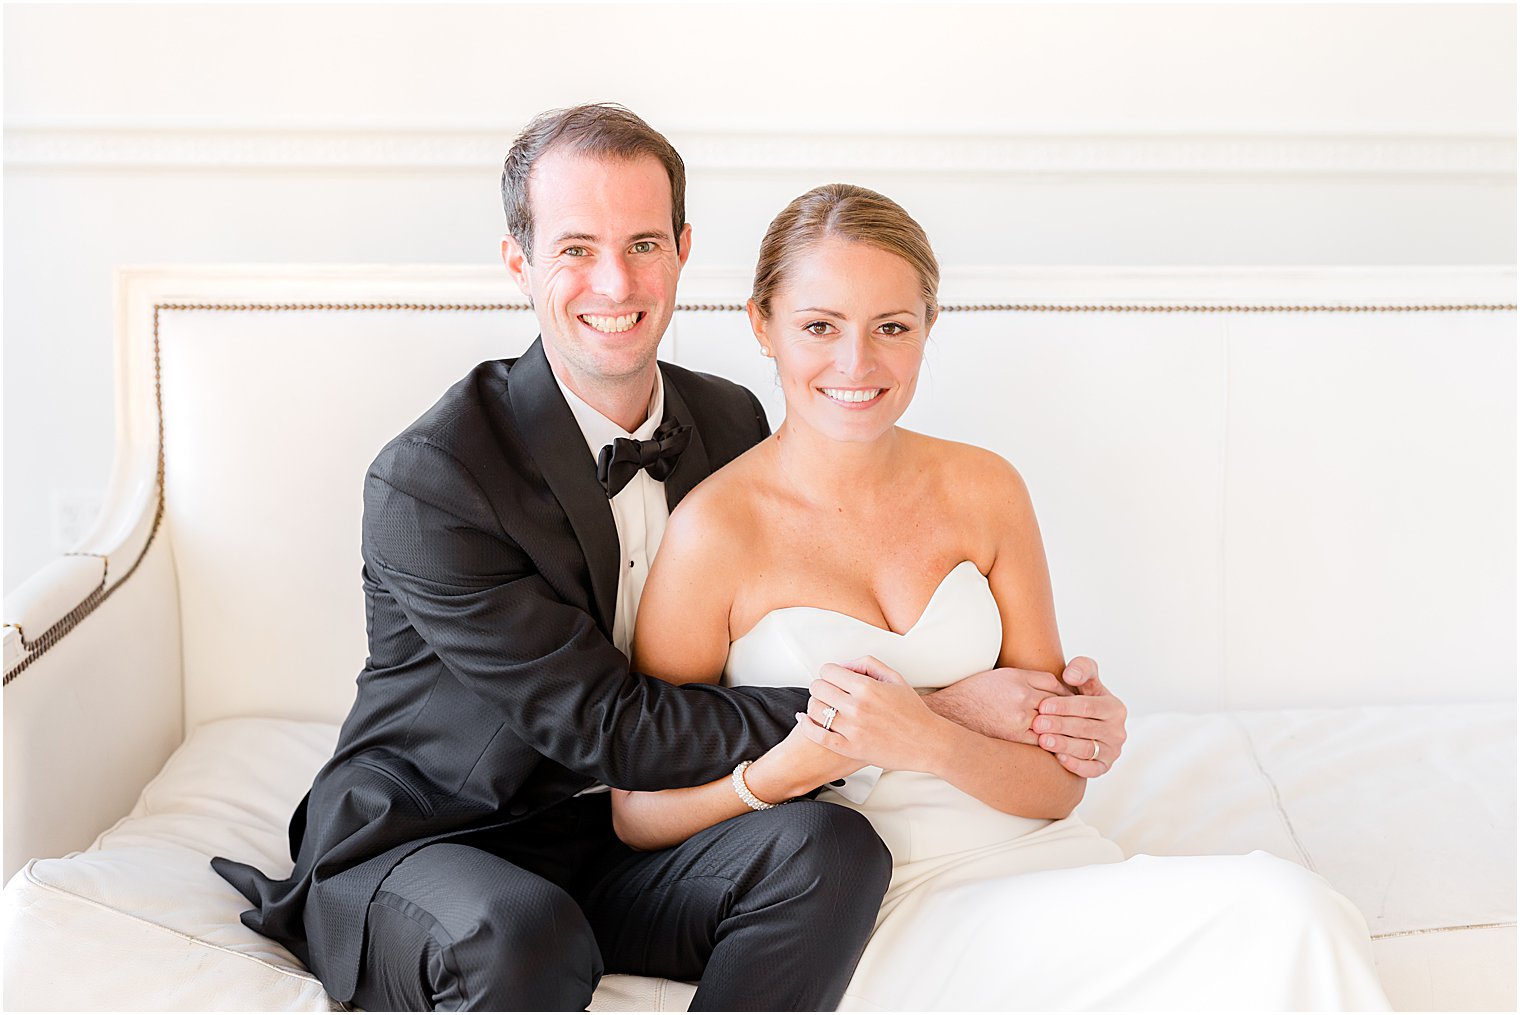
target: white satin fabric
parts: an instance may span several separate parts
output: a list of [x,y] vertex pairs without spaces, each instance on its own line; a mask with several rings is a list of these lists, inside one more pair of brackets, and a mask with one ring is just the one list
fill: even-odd
[[[874,769],[819,797],[865,814],[894,855],[893,875],[875,928],[840,1010],[1325,1009],[1388,1010],[1374,967],[1368,930],[1360,912],[1316,874],[1260,851],[1244,856],[1131,858],[1076,816],[1055,821],[1004,814],[926,773]],[[1002,624],[987,580],[969,560],[945,576],[916,625],[901,635],[830,610],[804,606],[774,610],[732,644],[724,678],[729,684],[806,685],[824,664],[873,654],[923,692],[996,665]]]

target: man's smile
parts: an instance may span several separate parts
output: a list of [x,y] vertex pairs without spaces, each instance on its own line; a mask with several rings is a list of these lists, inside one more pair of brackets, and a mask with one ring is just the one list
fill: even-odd
[[586,325],[599,332],[613,334],[629,331],[640,323],[647,314],[643,311],[637,311],[615,316],[608,316],[589,314],[577,315],[577,319]]

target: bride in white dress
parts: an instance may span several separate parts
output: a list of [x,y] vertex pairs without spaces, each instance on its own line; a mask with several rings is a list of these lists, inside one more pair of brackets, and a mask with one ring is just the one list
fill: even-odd
[[749,314],[763,353],[775,359],[788,413],[775,435],[706,481],[672,514],[640,603],[634,647],[636,668],[672,680],[811,687],[813,697],[790,737],[725,781],[656,793],[613,793],[618,834],[638,849],[670,845],[720,821],[826,787],[817,798],[863,812],[894,855],[893,876],[875,928],[841,1006],[845,1010],[1010,1009],[1386,1009],[1362,915],[1315,874],[1272,856],[1131,858],[1072,814],[1086,784],[1043,748],[983,737],[934,714],[918,695],[998,665],[1060,673],[1064,667],[1043,547],[1028,494],[1016,469],[989,451],[911,433],[895,425],[912,398],[937,304],[938,267],[922,230],[896,203],[862,188],[832,184],[799,197],[772,223],[762,247]]

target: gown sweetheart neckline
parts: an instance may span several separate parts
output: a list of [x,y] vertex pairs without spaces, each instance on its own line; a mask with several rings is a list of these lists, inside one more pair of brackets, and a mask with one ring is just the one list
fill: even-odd
[[952,577],[968,566],[986,583],[987,579],[980,571],[974,561],[967,559],[955,565],[939,582],[917,619],[904,632],[898,632],[844,612],[816,606],[792,606],[775,608],[766,612],[744,634],[732,639],[734,645],[754,634],[759,628],[778,615],[801,611],[819,613],[844,619],[884,635],[899,639],[907,639],[924,623],[940,600]]

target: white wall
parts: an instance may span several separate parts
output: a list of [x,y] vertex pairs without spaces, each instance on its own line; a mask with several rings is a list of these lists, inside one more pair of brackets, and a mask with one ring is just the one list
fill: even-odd
[[510,135],[537,110],[591,99],[622,100],[669,134],[689,160],[696,268],[747,267],[766,221],[793,195],[826,179],[848,179],[889,192],[923,220],[947,265],[1479,265],[1514,263],[1515,16],[1512,5],[756,6],[9,6],[4,9],[5,239],[5,587],[9,590],[69,542],[65,515],[85,511],[104,487],[112,455],[112,271],[125,264],[235,262],[490,263],[501,227],[495,180]]

